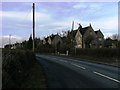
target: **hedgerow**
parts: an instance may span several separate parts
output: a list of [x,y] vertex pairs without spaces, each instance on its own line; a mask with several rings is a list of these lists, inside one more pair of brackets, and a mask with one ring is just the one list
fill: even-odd
[[26,81],[28,76],[29,76],[29,71],[32,67],[33,66],[35,61],[35,57],[34,53],[30,51],[18,50],[9,50],[3,49],[2,52],[2,88],[17,88],[22,86],[20,85],[24,84],[22,83]]

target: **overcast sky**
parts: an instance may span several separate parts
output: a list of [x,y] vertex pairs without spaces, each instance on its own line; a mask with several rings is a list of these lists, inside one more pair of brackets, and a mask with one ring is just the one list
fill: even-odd
[[[75,21],[75,27],[74,29],[78,28],[78,24],[76,23],[80,23],[83,27],[89,26],[90,22],[95,31],[99,29],[102,31],[106,38],[107,37],[118,33],[118,3],[116,2],[37,2],[35,3],[36,13],[36,37],[40,37],[41,38],[48,35],[62,32],[62,31],[66,31],[71,29],[71,25],[73,20]],[[3,38],[3,44],[5,44],[9,42],[9,34],[11,34],[11,41],[14,42],[24,40],[29,38],[30,34],[32,34],[32,3],[24,2],[2,2],[2,10],[0,10],[0,17],[2,17],[2,22],[0,26],[2,26],[2,36],[0,36],[0,39]]]

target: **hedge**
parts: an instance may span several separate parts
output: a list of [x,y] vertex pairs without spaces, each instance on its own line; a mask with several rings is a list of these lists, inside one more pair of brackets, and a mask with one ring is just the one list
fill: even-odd
[[29,76],[29,71],[34,63],[35,61],[35,57],[34,53],[30,51],[16,50],[9,50],[3,49],[2,52],[2,88],[16,88],[21,87],[22,83],[26,81],[28,76]]

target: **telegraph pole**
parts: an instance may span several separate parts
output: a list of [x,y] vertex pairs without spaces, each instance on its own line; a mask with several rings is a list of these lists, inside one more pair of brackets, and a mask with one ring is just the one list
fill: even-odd
[[33,53],[35,50],[35,3],[33,3]]

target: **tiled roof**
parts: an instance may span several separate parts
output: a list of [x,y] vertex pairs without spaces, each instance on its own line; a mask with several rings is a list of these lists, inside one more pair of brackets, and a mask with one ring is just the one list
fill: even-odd
[[72,30],[70,33],[71,36],[74,37],[75,37],[75,36],[77,32],[77,30]]
[[58,34],[54,35],[52,34],[50,37],[52,41],[55,36],[60,36]]
[[95,31],[96,34],[101,31],[99,30]]
[[80,32],[83,36],[88,29],[89,28],[91,27],[89,26],[87,27],[82,28],[81,27]]
[[104,36],[102,32],[100,30],[100,29],[94,32],[97,34],[99,31],[103,37]]

